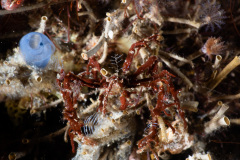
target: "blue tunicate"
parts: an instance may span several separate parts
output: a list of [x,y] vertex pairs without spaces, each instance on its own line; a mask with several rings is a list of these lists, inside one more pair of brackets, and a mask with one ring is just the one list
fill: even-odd
[[35,32],[30,32],[21,38],[20,43],[20,51],[23,56],[23,57],[28,65],[35,66],[39,68],[45,68],[48,63],[51,57],[51,56],[55,51],[55,47],[48,37],[41,33]]

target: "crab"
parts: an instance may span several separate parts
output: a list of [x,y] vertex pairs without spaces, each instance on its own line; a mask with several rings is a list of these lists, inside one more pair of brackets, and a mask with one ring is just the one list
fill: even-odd
[[[63,69],[58,76],[57,81],[65,103],[65,108],[63,112],[64,118],[68,121],[70,126],[68,131],[71,141],[72,151],[75,152],[73,139],[75,135],[79,137],[83,143],[93,145],[98,143],[88,137],[85,137],[80,128],[84,126],[84,121],[79,117],[78,117],[76,112],[78,98],[82,87],[87,87],[100,90],[101,91],[98,97],[99,102],[98,111],[104,115],[110,112],[115,104],[119,104],[116,109],[120,112],[129,112],[133,110],[137,110],[137,106],[143,103],[144,99],[143,93],[147,93],[153,97],[156,104],[152,107],[148,106],[152,118],[151,122],[156,124],[157,116],[163,115],[171,116],[166,110],[166,109],[175,105],[180,116],[186,125],[184,118],[184,112],[180,107],[180,103],[177,97],[178,91],[174,89],[173,83],[171,82],[171,78],[175,76],[166,70],[160,71],[158,64],[161,59],[154,55],[150,56],[146,62],[136,69],[132,65],[133,60],[138,54],[140,49],[144,47],[148,47],[151,42],[159,43],[159,35],[156,34],[139,41],[133,44],[130,48],[127,56],[123,64],[121,73],[109,75],[105,69],[100,66],[95,56],[90,57],[86,70],[76,75],[71,72],[66,74]],[[153,125],[149,130],[148,135],[138,142],[138,147],[145,150],[151,146],[151,142],[156,142],[156,139],[159,126]],[[167,120],[163,121],[174,130],[170,123]],[[172,102],[168,101],[171,96]]]

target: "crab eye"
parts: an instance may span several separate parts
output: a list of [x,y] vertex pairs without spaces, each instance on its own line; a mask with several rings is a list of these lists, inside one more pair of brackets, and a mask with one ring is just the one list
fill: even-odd
[[31,32],[21,38],[20,43],[20,51],[27,64],[33,66],[40,68],[45,68],[48,63],[50,59],[52,54],[55,52],[55,48],[54,44],[50,41],[48,37],[41,33],[35,32]]

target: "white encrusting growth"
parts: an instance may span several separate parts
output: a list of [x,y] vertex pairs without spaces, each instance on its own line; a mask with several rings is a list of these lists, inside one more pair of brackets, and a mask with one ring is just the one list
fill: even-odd
[[187,160],[212,160],[212,158],[210,154],[208,152],[207,154],[203,153],[197,153],[193,154],[193,155],[188,157],[188,158],[185,159]]

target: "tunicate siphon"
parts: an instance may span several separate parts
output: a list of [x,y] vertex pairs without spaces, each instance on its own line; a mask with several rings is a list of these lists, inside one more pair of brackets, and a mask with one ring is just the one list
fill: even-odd
[[55,47],[54,45],[48,37],[41,33],[35,32],[30,32],[21,38],[19,48],[20,46],[20,51],[23,56],[24,59],[27,64],[33,66],[40,68],[45,68],[48,63],[52,55],[55,51]]

